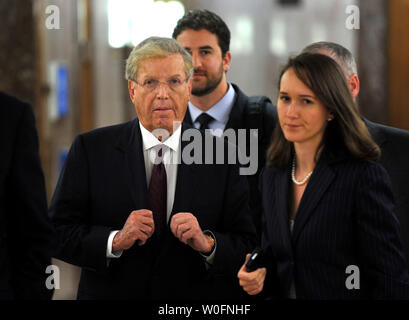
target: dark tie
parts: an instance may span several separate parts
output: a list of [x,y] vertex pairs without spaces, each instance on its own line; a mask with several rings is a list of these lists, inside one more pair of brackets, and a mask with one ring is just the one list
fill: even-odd
[[155,161],[155,163],[152,170],[150,183],[149,186],[149,195],[151,207],[153,214],[154,221],[155,227],[155,232],[160,239],[161,236],[166,229],[167,211],[167,180],[165,167],[163,163],[162,152],[163,145],[158,152],[158,156]]
[[196,120],[200,125],[200,129],[209,129],[208,125],[212,120],[213,122],[214,118],[206,113],[203,113],[199,115],[199,116]]

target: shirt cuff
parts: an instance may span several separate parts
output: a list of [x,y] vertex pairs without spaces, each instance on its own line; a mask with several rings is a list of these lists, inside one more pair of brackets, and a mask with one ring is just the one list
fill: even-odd
[[213,264],[216,250],[217,248],[217,243],[216,238],[213,233],[209,230],[205,230],[203,233],[210,236],[214,239],[214,245],[211,253],[209,254],[211,255],[207,254],[199,253],[205,258],[206,266],[207,268],[211,266]]
[[112,246],[113,240],[115,236],[119,231],[120,230],[115,230],[117,231],[111,231],[110,235],[109,236],[107,245],[106,256],[108,258],[119,258],[122,254],[123,250],[112,252]]

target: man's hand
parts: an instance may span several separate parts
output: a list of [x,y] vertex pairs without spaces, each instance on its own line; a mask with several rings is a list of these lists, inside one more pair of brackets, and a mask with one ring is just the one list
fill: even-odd
[[126,250],[133,246],[138,239],[138,245],[143,245],[152,235],[154,231],[154,223],[152,211],[144,209],[132,211],[125,223],[123,228],[116,234],[113,240],[112,251]]
[[182,242],[188,245],[197,251],[204,253],[209,253],[213,248],[214,244],[214,240],[210,236],[206,235],[202,232],[201,228],[196,218],[192,213],[178,213],[172,216],[172,219],[170,225],[171,232]]
[[246,261],[240,269],[237,276],[238,276],[240,285],[243,289],[245,291],[250,295],[255,295],[261,292],[263,288],[266,275],[266,268],[259,268],[252,272],[247,272],[245,266],[248,259],[250,258],[251,254],[246,254]]

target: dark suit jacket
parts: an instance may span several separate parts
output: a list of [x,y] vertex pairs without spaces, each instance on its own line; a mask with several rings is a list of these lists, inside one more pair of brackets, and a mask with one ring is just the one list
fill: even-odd
[[0,299],[50,299],[53,291],[46,288],[45,281],[49,275],[45,273],[47,266],[51,264],[50,244],[53,236],[53,230],[47,216],[47,206],[44,179],[38,154],[38,142],[33,113],[29,105],[0,92],[0,236]]
[[[258,145],[258,169],[255,175],[247,176],[250,190],[250,207],[253,212],[254,222],[258,234],[261,234],[261,214],[262,210],[260,205],[261,201],[260,195],[258,189],[258,181],[261,170],[265,165],[266,157],[266,152],[271,143],[272,134],[278,119],[276,107],[270,103],[266,103],[263,110],[262,117],[262,126],[254,129],[257,129],[263,132]],[[237,132],[238,129],[248,129],[247,124],[248,110],[246,107],[249,102],[249,97],[239,89],[238,85],[232,84],[233,87],[236,93],[236,98],[230,114],[229,119],[224,130],[233,129]],[[192,119],[188,108],[183,122],[192,125]],[[247,152],[249,152],[249,148],[247,145]],[[249,137],[247,135],[247,141],[249,141]]]
[[[57,185],[50,208],[52,218],[60,238],[59,258],[70,263],[83,267],[78,293],[78,299],[158,299],[175,300],[233,298],[242,297],[243,291],[238,287],[237,274],[245,255],[254,245],[255,234],[248,205],[248,190],[245,178],[238,175],[238,165],[187,165],[183,163],[178,165],[176,190],[172,214],[180,212],[190,212],[194,214],[203,230],[210,230],[215,234],[217,245],[213,266],[207,271],[203,257],[189,246],[182,243],[171,234],[169,226],[163,242],[159,243],[154,234],[144,246],[135,245],[124,252],[119,259],[111,259],[107,265],[106,251],[110,231],[121,229],[130,213],[134,210],[150,208],[144,163],[142,139],[138,119],[123,124],[94,130],[78,136],[73,143]],[[182,151],[190,142],[182,142]],[[183,123],[182,136],[187,127]]]
[[[262,193],[265,223],[264,244],[270,257],[268,285],[273,286],[265,289],[275,290],[276,295],[283,298],[287,297],[291,282],[294,278],[297,298],[302,299],[321,299],[408,298],[408,288],[409,282],[406,262],[401,247],[398,221],[394,213],[394,204],[388,175],[382,166],[377,163],[368,161],[346,160],[335,163],[329,163],[322,157],[315,169],[305,190],[298,209],[292,234],[290,232],[288,208],[289,203],[290,173],[290,163],[287,170],[282,170],[272,167],[266,167],[261,176],[260,185]],[[346,282],[348,275],[345,269],[350,265],[358,266],[360,274],[360,289],[346,289]]]
[[374,140],[380,147],[382,152],[380,162],[384,166],[390,177],[393,192],[396,204],[396,213],[400,222],[403,248],[406,255],[407,261],[409,261],[409,190],[408,186],[409,176],[409,131],[386,126],[368,121],[365,118],[364,120]]

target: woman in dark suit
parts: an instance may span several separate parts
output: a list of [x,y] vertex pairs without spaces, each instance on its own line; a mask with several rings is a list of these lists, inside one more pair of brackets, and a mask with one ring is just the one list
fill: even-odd
[[314,299],[408,299],[409,280],[405,258],[402,253],[398,221],[394,212],[394,203],[389,178],[383,167],[375,161],[380,157],[380,149],[373,141],[354,104],[341,69],[333,59],[319,54],[302,54],[290,60],[281,73],[279,85],[279,96],[277,106],[280,126],[276,127],[273,142],[268,151],[267,164],[260,177],[260,187],[264,212],[263,250],[265,267],[248,273],[243,265],[238,274],[240,284],[248,294],[253,295],[263,292],[281,298]]

